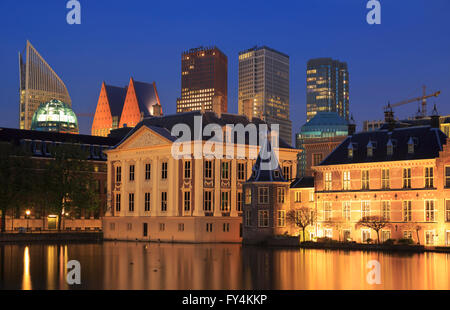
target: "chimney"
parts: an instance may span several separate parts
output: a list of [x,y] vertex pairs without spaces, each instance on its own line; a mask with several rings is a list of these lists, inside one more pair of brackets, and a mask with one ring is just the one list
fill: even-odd
[[353,117],[353,116],[352,114],[349,122],[348,125],[348,135],[351,136],[355,134],[356,132],[356,125],[355,121]]
[[153,108],[153,116],[162,116],[162,107],[159,103],[155,103],[157,104],[154,104],[152,108]]
[[431,127],[434,128],[440,128],[440,116],[437,110],[436,103],[432,112],[431,119]]

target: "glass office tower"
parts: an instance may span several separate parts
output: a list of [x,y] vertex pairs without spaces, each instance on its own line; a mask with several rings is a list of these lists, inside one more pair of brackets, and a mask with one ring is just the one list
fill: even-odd
[[262,47],[255,47],[239,53],[239,87],[238,102],[239,114],[246,115],[250,120],[254,117],[260,118],[270,124],[280,124],[280,138],[292,146],[292,124],[289,117],[289,56],[267,47]]
[[349,121],[349,76],[347,63],[329,58],[319,58],[309,60],[307,64],[307,119],[308,121],[314,117],[317,112],[336,112],[342,117]]
[[40,104],[51,101],[53,99],[60,100],[71,107],[71,100],[65,84],[63,82],[32,45],[27,40],[25,58],[24,60],[21,53],[19,53],[20,94],[19,119],[20,129],[24,129],[28,130],[31,128],[32,118]]

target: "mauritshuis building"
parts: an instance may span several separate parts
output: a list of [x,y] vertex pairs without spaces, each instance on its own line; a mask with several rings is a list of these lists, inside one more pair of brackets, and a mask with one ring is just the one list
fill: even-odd
[[309,121],[317,112],[335,112],[348,121],[349,119],[349,75],[347,63],[329,58],[319,58],[309,60],[307,64],[307,112],[307,120]]
[[44,59],[32,45],[27,40],[25,53],[19,53],[20,94],[19,117],[19,128],[29,130],[32,126],[33,116],[41,104],[48,103],[52,100],[58,100],[64,103],[69,108],[71,108],[71,99],[64,83],[61,79]]
[[253,117],[261,118],[269,124],[279,124],[280,128],[280,138],[291,145],[292,143],[292,125],[289,114],[289,56],[267,47],[256,47],[239,53],[239,85],[238,102],[239,114],[247,116],[250,120]]
[[183,52],[181,56],[181,97],[177,99],[177,113],[193,111],[213,111],[219,114],[227,112],[228,79],[228,61],[227,57],[221,50],[216,47],[199,47]]
[[[218,124],[224,131],[227,124],[234,125],[241,124],[245,126],[252,124],[258,126],[266,123],[256,117],[250,121],[246,116],[223,113],[219,115],[213,112],[194,111],[158,117],[154,116],[146,118],[135,127],[130,132],[119,144],[106,152],[108,160],[108,210],[103,220],[104,239],[179,242],[242,242],[242,219],[244,199],[243,184],[251,177],[256,159],[249,158],[250,150],[257,152],[261,141],[256,145],[247,138],[243,144],[235,143],[233,147],[245,149],[245,156],[219,159],[205,155],[198,159],[194,158],[193,153],[197,146],[203,147],[211,137],[204,133],[199,138],[195,132],[195,119],[201,118],[203,130],[208,124]],[[172,127],[182,122],[191,128],[191,158],[175,158],[172,153],[172,146],[177,138],[171,135]],[[287,180],[291,179],[296,170],[298,150],[292,148],[281,140],[279,146],[279,170]]]

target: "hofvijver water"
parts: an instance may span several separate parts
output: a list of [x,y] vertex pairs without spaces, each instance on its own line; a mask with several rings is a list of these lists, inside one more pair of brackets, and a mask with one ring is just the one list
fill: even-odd
[[[106,242],[97,244],[74,244],[60,245],[44,244],[22,245],[0,245],[0,289],[148,289],[152,290],[167,289],[221,289],[225,290],[240,289],[411,289],[450,289],[450,254],[433,253],[415,254],[394,254],[371,252],[289,249],[272,249],[224,244],[209,244],[205,245],[120,242]],[[66,263],[72,259],[81,262],[81,285],[69,286],[66,281]],[[376,285],[367,283],[367,261],[376,260],[381,264],[381,285]]]

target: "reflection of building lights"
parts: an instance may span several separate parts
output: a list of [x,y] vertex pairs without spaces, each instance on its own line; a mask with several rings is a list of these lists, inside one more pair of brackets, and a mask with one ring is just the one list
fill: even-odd
[[24,251],[24,269],[23,274],[22,289],[25,290],[31,290],[32,288],[31,278],[30,271],[30,260],[29,247],[27,246]]

